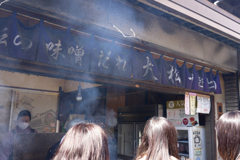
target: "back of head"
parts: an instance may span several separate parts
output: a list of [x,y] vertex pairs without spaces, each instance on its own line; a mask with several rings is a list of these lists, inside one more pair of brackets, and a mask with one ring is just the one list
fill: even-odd
[[240,111],[230,111],[232,112],[228,112],[222,115],[216,124],[217,137],[218,141],[218,149],[219,153],[223,160],[235,160],[239,154],[240,148]]
[[73,118],[75,119],[70,120],[66,126],[66,131],[69,131],[72,127],[76,125],[77,124],[84,123],[86,122],[82,119],[78,118]]
[[103,129],[99,126],[95,124],[91,123],[81,123],[72,127],[67,133],[63,141],[59,147],[57,151],[56,155],[53,160],[109,160],[109,155],[107,137]]
[[152,118],[148,120],[146,124],[144,129],[142,142],[138,149],[137,154],[137,158],[142,158],[140,157],[146,156],[146,160],[154,160],[152,159],[161,160],[170,160],[170,156],[175,156],[173,157],[179,158],[178,154],[177,141],[177,132],[174,126],[170,121],[165,118],[161,117],[152,117]]

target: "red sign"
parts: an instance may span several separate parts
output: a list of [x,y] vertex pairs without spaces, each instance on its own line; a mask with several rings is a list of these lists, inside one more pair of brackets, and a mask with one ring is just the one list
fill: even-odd
[[188,119],[186,118],[183,119],[183,124],[186,125],[188,124]]

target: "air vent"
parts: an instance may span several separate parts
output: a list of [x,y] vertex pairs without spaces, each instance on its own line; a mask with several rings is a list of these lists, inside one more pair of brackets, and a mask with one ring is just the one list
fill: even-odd
[[238,83],[238,78],[237,74],[233,74],[229,75],[223,75],[223,76],[225,83],[225,96],[226,108],[226,112],[234,110],[238,110],[239,108],[239,100]]

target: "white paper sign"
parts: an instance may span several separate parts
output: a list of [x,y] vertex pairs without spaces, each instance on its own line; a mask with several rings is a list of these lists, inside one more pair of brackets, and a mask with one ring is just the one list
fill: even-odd
[[170,119],[179,119],[180,117],[180,109],[170,109],[172,110],[167,110],[167,115],[168,113],[167,118]]
[[210,102],[210,98],[203,97],[202,109],[202,113],[209,114],[210,112],[211,105]]
[[196,111],[195,106],[196,108],[196,94],[194,93],[189,93],[190,99],[190,115],[195,115]]
[[193,146],[194,150],[197,149],[201,149],[202,148],[201,135],[201,131],[199,130],[197,131],[193,131]]
[[190,114],[189,109],[189,95],[187,94],[185,94],[185,114],[188,115]]
[[202,112],[203,108],[202,110],[203,97],[199,97],[198,95],[197,100],[197,113],[202,113]]

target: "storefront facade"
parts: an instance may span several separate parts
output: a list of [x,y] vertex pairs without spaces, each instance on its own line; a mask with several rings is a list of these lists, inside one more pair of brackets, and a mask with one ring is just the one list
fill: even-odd
[[[119,107],[156,104],[160,102],[164,104],[166,110],[166,101],[162,102],[156,98],[162,94],[167,97],[173,95],[169,100],[180,100],[186,91],[211,96],[211,112],[205,116],[205,120],[207,143],[207,159],[213,159],[217,158],[214,125],[220,113],[218,106],[222,106],[222,112],[226,112],[225,97],[225,87],[223,75],[238,73],[238,58],[236,49],[206,36],[171,22],[167,19],[141,10],[138,6],[131,3],[119,1],[108,2],[86,1],[68,3],[64,0],[62,4],[50,2],[34,2],[25,0],[6,3],[1,6],[1,17],[11,17],[1,23],[7,26],[2,28],[1,51],[1,87],[7,91],[9,101],[15,104],[3,104],[15,108],[21,107],[15,101],[20,103],[23,107],[31,110],[35,106],[39,106],[42,110],[35,109],[32,125],[42,133],[50,132],[63,131],[63,126],[70,114],[83,114],[86,119],[93,121],[97,119],[110,127],[113,133]],[[202,79],[205,84],[208,82],[206,74],[210,74],[217,87],[211,91],[211,86],[201,87],[195,86],[185,78],[188,72],[189,78]],[[9,109],[7,113],[11,118],[6,117],[4,124],[8,123],[3,132],[10,128],[14,121],[14,110]],[[87,99],[84,104],[75,100],[79,83],[82,88],[82,95]],[[31,36],[26,38],[32,39],[31,52],[25,52],[29,45],[26,40],[22,40],[20,36],[28,35],[26,30],[31,30]],[[111,24],[120,28],[121,32],[134,37],[124,38]],[[38,100],[46,101],[46,105],[33,104]],[[8,45],[15,44],[10,48],[4,49],[5,41]],[[173,78],[168,79],[171,70],[173,65]],[[184,83],[180,84],[176,71]],[[56,128],[58,118],[60,122],[60,128]],[[72,46],[65,47],[69,41]],[[3,29],[9,27],[9,32]],[[11,38],[3,37],[7,34]],[[95,100],[100,100],[95,105]],[[111,57],[114,53],[117,57]],[[187,87],[191,83],[191,87]]]

